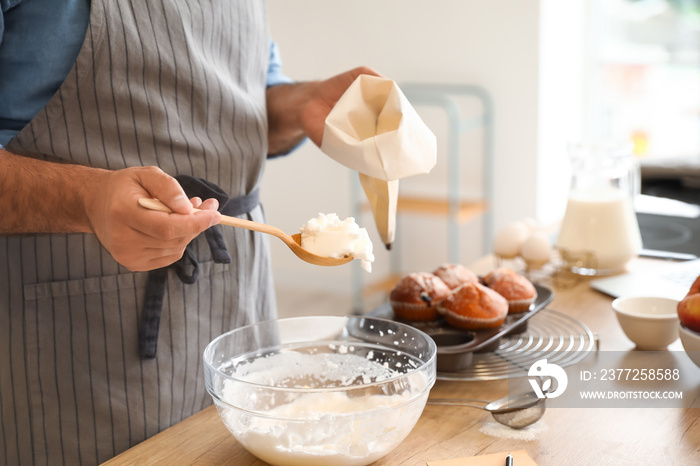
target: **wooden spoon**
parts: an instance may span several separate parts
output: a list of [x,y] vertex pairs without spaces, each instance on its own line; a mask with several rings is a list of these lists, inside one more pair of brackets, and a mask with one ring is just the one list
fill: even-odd
[[[301,247],[301,234],[288,235],[278,228],[265,224],[229,216],[221,215],[221,224],[237,227],[269,234],[275,236],[283,241],[297,257],[311,264],[322,266],[336,266],[348,263],[353,260],[352,256],[337,258],[320,256],[312,253]],[[141,206],[151,210],[172,213],[173,211],[159,200],[147,198],[140,198],[138,201]]]

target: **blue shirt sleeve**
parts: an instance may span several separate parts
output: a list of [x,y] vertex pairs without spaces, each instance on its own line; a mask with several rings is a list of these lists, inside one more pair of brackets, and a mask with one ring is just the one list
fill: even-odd
[[270,43],[270,52],[267,76],[267,87],[269,87],[281,84],[289,84],[294,82],[294,81],[282,73],[282,64],[279,49],[276,43],[271,38]]
[[83,42],[89,21],[90,5],[89,0],[0,0],[0,146],[5,145],[45,106],[64,80],[74,63]]

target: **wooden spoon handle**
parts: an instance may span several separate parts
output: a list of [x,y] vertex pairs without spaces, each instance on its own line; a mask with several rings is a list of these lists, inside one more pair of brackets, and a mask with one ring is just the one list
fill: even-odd
[[[225,215],[221,215],[221,224],[260,232],[272,235],[284,239],[289,236],[277,227],[276,227],[261,223],[229,216]],[[156,199],[144,198],[140,198],[138,201],[139,205],[148,209],[158,211],[169,213],[173,212],[172,210],[160,201]],[[195,212],[200,210],[195,208]]]
[[279,229],[279,228],[265,224],[244,219],[242,219],[225,215],[221,215],[221,219],[220,223],[225,225],[242,228],[254,231],[256,231],[272,235],[283,239],[290,236]]

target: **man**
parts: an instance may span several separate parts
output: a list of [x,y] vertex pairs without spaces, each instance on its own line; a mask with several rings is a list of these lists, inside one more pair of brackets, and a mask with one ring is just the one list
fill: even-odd
[[[212,338],[234,327],[276,316],[266,237],[240,228],[214,229],[222,212],[264,222],[257,191],[267,155],[285,154],[307,137],[320,146],[325,117],[350,83],[361,73],[376,74],[362,67],[321,82],[291,84],[280,74],[276,50],[268,37],[264,2],[248,1],[0,0],[3,16],[0,51],[0,169],[0,459],[6,464],[91,464],[100,463],[210,404],[202,376],[201,352]],[[136,204],[140,197],[159,198],[175,212],[171,214],[146,210]]]

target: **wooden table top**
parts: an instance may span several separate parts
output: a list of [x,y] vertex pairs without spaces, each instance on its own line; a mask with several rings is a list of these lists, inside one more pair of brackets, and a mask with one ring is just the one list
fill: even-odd
[[[483,434],[480,430],[486,423],[493,422],[490,413],[466,407],[428,405],[410,435],[391,453],[373,465],[379,466],[424,465],[428,462],[473,456],[491,453],[525,450],[539,465],[638,465],[683,465],[700,464],[700,400],[695,399],[691,408],[550,408],[536,425],[540,427],[534,440],[511,439]],[[215,408],[211,406],[136,446],[107,462],[110,466],[134,464],[262,466],[266,464],[247,452],[224,427]],[[589,288],[588,280],[582,279],[572,286],[558,287],[552,283],[544,283],[553,289],[555,296],[549,307],[579,319],[600,336],[600,351],[631,351],[635,346],[623,334],[610,307],[612,299]],[[508,382],[504,380],[482,381],[447,381],[439,380],[431,391],[430,398],[461,398],[494,399],[507,395]],[[630,264],[630,268],[663,267],[664,262],[639,259]],[[481,272],[493,267],[491,260],[483,260],[471,266],[474,271]],[[680,341],[675,341],[668,350],[683,351]],[[700,386],[700,367],[694,375]]]

